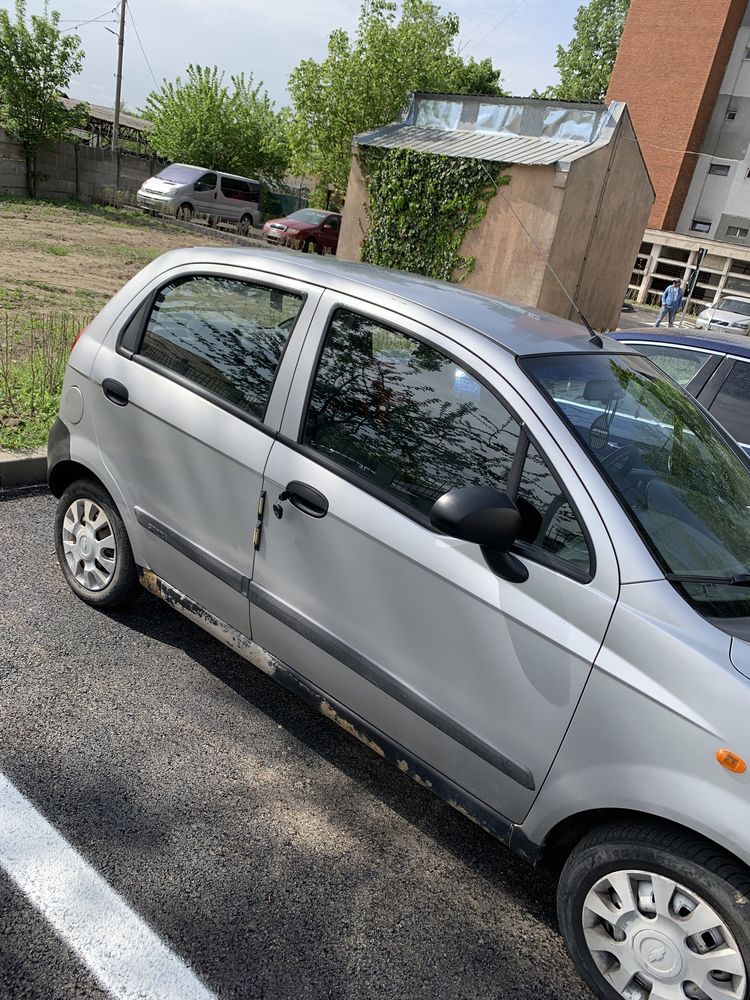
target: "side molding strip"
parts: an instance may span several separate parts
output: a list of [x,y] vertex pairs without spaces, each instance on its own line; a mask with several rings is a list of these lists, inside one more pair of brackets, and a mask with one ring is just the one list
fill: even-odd
[[535,791],[536,787],[532,772],[526,767],[495,748],[461,725],[419,693],[395,677],[389,672],[316,623],[311,621],[242,574],[237,570],[138,507],[134,507],[135,515],[139,524],[229,586],[248,598],[256,606],[304,637],[427,722],[530,791]]

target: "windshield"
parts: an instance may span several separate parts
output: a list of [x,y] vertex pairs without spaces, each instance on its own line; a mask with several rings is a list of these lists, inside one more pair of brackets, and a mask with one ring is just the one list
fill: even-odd
[[191,182],[195,180],[205,172],[199,168],[178,164],[174,164],[161,171],[156,177],[160,180],[177,185],[183,185]]
[[302,209],[288,216],[288,219],[297,221],[317,224],[323,221],[328,217],[329,213],[322,210],[306,209]]
[[750,589],[731,585],[728,580],[750,573],[750,469],[689,395],[665,377],[648,359],[634,355],[580,354],[529,358],[521,365],[543,389],[583,443],[667,574],[722,579],[724,583],[673,581],[696,607],[709,617],[750,617]]
[[720,300],[716,307],[718,310],[731,312],[745,316],[750,317],[750,301],[746,301],[732,298],[726,298]]

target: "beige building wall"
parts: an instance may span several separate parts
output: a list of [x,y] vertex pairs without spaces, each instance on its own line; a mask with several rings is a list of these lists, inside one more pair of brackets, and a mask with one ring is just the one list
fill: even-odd
[[[615,329],[655,195],[626,109],[609,141],[599,141],[572,157],[567,169],[537,165],[514,165],[508,169],[511,181],[490,200],[484,220],[465,236],[460,253],[477,258],[475,270],[464,282],[465,287],[576,320],[577,314],[548,266],[548,262],[595,329]],[[353,155],[337,256],[346,260],[360,260],[360,246],[369,228],[368,195],[356,155]]]

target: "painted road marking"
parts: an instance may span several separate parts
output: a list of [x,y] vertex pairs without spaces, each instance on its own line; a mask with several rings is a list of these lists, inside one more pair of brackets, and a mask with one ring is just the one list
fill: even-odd
[[0,865],[26,896],[111,995],[119,1000],[216,1000],[191,971],[104,880],[44,818],[0,771]]

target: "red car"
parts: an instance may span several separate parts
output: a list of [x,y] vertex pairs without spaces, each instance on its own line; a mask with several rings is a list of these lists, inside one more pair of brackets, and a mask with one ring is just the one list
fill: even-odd
[[267,221],[263,227],[263,236],[269,243],[296,246],[304,251],[314,250],[320,252],[327,250],[336,254],[342,215],[323,210],[306,208],[299,210],[285,218]]

